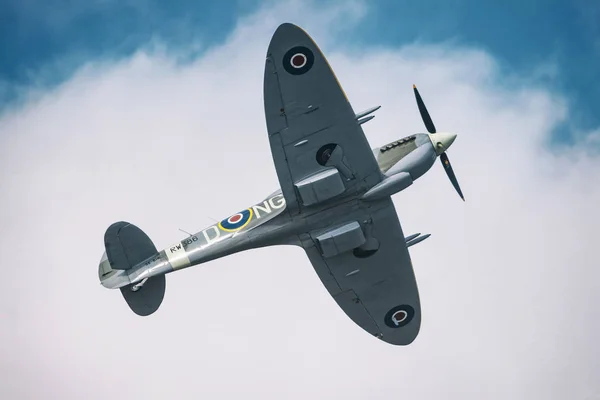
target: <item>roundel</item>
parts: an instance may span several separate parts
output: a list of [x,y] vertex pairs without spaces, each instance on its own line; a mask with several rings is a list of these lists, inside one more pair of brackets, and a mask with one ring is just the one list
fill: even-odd
[[399,305],[389,310],[385,316],[384,321],[387,326],[391,328],[399,328],[404,326],[411,322],[414,316],[415,312],[412,306],[406,305]]
[[221,221],[218,225],[222,230],[231,232],[240,230],[247,225],[250,221],[252,217],[253,213],[251,209],[246,209],[229,217]]
[[302,46],[296,46],[286,52],[283,58],[283,65],[285,70],[289,73],[293,75],[299,75],[303,74],[307,72],[312,68],[314,61],[314,56],[311,50],[306,47]]

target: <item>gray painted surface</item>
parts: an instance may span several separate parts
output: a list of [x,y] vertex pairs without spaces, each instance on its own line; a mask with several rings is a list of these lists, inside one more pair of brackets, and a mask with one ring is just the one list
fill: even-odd
[[[330,143],[337,144],[343,151],[343,156],[348,172],[338,167],[342,174],[348,173],[352,175],[345,183],[346,193],[351,194],[372,186],[383,178],[360,125],[355,120],[356,115],[325,58],[313,40],[300,28],[291,24],[282,24],[276,31],[268,47],[264,79],[264,100],[267,128],[274,162],[280,184],[290,215],[295,215],[303,211],[303,207],[294,190],[294,184],[328,167],[317,163],[316,156],[317,152],[322,146]],[[315,59],[311,67],[301,74],[292,74],[286,56],[292,50],[301,47]],[[298,147],[294,146],[298,141],[307,140],[306,144]]]

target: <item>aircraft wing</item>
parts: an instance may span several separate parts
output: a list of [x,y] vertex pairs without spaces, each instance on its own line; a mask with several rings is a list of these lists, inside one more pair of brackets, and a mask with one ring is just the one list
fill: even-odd
[[267,127],[272,154],[281,189],[286,201],[286,208],[291,215],[301,213],[303,208],[339,195],[350,194],[370,188],[381,181],[382,177],[378,165],[352,108],[327,61],[318,47],[306,32],[293,24],[281,24],[274,34],[269,46],[266,61],[264,81],[264,103]]
[[303,241],[303,246],[315,270],[323,283],[338,304],[351,319],[365,330],[386,342],[397,345],[409,345],[419,333],[421,318],[420,299],[411,260],[394,206],[391,199],[387,199],[388,204],[371,215],[371,235],[379,241],[379,248],[375,253],[365,258],[357,257],[352,251],[329,257],[323,257],[314,237]]

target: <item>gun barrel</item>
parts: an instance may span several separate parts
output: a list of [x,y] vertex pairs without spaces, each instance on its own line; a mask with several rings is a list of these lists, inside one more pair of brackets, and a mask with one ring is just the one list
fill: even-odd
[[371,120],[376,116],[372,115],[370,116],[369,116],[359,119],[357,122],[361,125]]
[[405,242],[408,242],[414,239],[420,235],[422,233],[416,233],[414,234],[413,234],[407,237],[405,237]]
[[378,110],[381,106],[382,105],[379,105],[363,111],[355,115],[355,119],[359,119],[368,115]]
[[426,235],[421,236],[414,239],[406,243],[408,248],[409,247],[410,247],[416,244],[417,244],[431,236],[430,234],[426,234]]

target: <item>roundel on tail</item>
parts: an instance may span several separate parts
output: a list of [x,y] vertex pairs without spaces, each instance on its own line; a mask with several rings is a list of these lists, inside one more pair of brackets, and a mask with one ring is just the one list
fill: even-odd
[[296,46],[286,52],[282,60],[284,68],[287,72],[293,75],[301,75],[309,71],[312,67],[314,63],[314,55],[311,50],[306,47],[302,46]]

